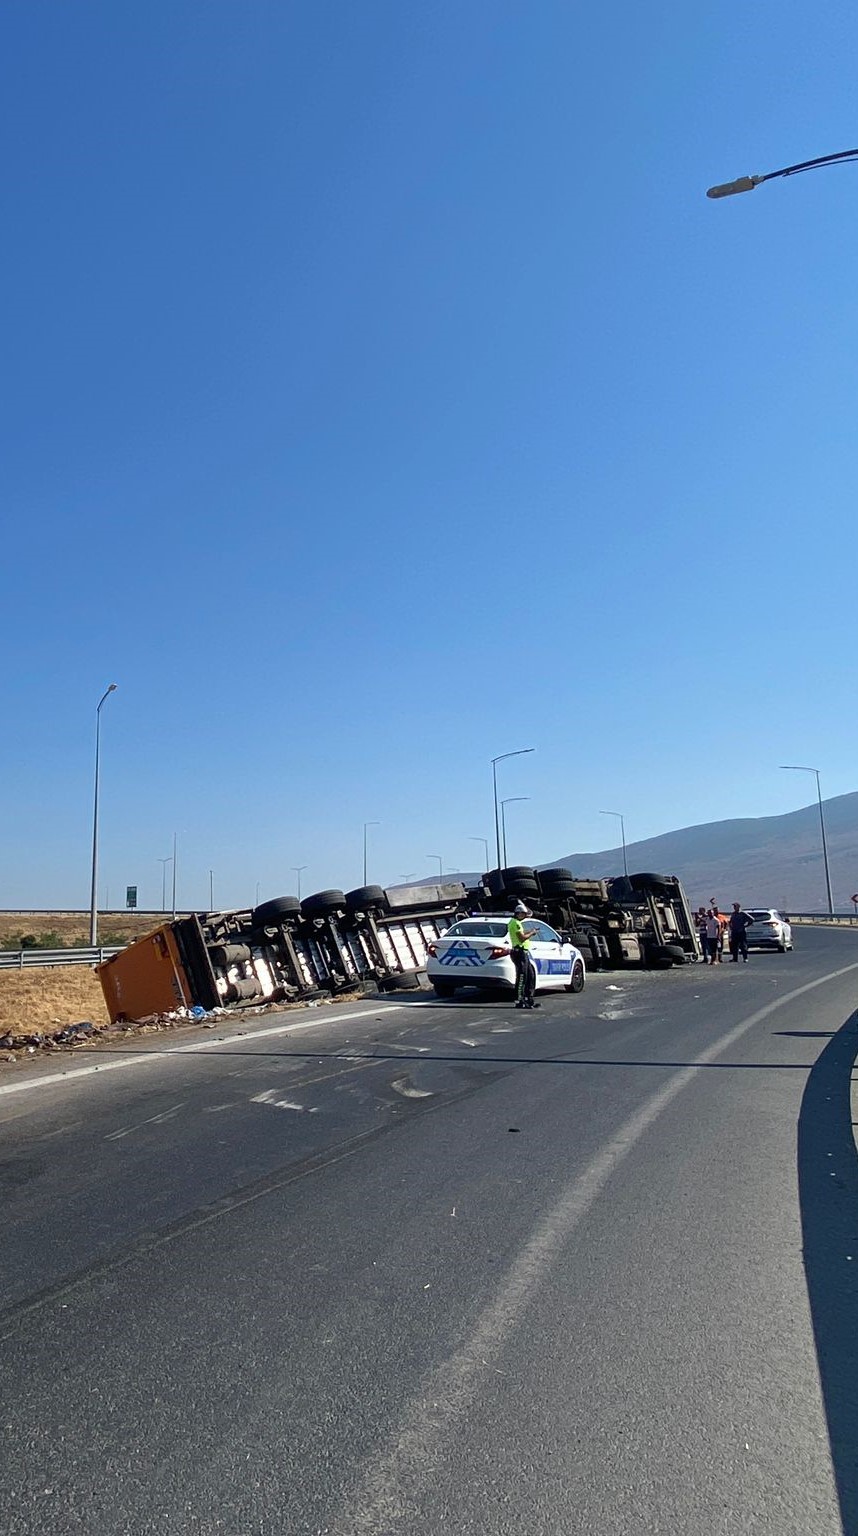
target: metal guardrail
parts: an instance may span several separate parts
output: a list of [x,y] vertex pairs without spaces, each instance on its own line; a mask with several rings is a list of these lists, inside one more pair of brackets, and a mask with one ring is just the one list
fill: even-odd
[[22,969],[36,967],[54,967],[64,965],[83,964],[94,965],[100,963],[118,953],[126,946],[112,946],[59,949],[52,949],[27,948],[19,950],[0,950],[0,969]]
[[858,926],[858,919],[854,913],[825,914],[821,913],[788,913],[787,916],[790,923],[814,925]]

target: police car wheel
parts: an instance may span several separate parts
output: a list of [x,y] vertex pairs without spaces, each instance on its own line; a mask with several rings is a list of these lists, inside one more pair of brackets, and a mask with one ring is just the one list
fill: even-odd
[[572,993],[579,993],[584,989],[585,979],[584,967],[580,961],[576,961],[573,967],[570,984],[567,990]]
[[436,995],[440,998],[448,998],[453,996],[456,989],[454,984],[444,981],[433,981],[433,988]]

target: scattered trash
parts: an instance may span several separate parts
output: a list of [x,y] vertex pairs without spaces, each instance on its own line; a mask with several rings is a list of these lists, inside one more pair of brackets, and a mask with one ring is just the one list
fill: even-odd
[[206,1010],[200,1005],[194,1005],[190,1010],[190,1018],[193,1020],[199,1022],[206,1018]]
[[604,990],[616,991],[620,991],[623,989],[615,984],[608,984]]
[[423,1287],[424,1291],[429,1289],[431,1284],[432,1283],[425,1283]]
[[509,1127],[508,1130],[509,1133],[519,1133],[521,1128],[516,1127]]
[[394,1091],[407,1098],[418,1099],[426,1098],[434,1096],[432,1092],[428,1090],[422,1090],[414,1086],[409,1077],[402,1077],[392,1081],[391,1086]]

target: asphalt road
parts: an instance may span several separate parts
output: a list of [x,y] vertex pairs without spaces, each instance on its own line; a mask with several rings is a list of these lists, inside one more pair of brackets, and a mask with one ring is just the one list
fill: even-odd
[[858,934],[800,929],[794,955],[753,956],[749,965],[591,978],[581,997],[554,996],[530,1017],[501,1004],[435,1004],[424,997],[249,1020],[243,1037],[146,1038],[130,1050],[87,1053],[0,1078],[0,1528],[5,1536],[186,1536],[436,1536],[440,1532],[519,1536],[755,1533],[858,1534],[858,1170],[848,1097],[857,1044]]

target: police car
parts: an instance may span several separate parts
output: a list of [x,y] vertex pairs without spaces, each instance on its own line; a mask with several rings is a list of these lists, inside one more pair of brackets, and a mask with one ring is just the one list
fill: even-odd
[[[458,988],[467,987],[514,993],[516,977],[508,937],[509,916],[498,915],[461,918],[428,946],[427,974],[438,997],[451,997]],[[586,972],[582,953],[545,923],[533,918],[525,918],[525,927],[534,931],[528,950],[536,970],[536,990],[540,991],[554,988],[579,993],[584,987]]]

